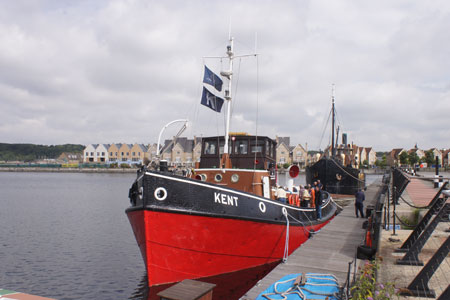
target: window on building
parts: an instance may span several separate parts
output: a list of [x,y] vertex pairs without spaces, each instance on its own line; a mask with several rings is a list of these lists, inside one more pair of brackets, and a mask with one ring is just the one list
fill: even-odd
[[113,152],[110,152],[110,156],[113,156]]
[[135,152],[132,152],[132,156],[135,156]]
[[100,154],[101,153],[97,152],[97,156],[100,156]]
[[121,156],[124,156],[124,152],[121,152]]
[[104,156],[105,156],[105,152],[101,152],[101,155]]
[[280,158],[280,163],[285,163],[285,158],[283,157]]
[[94,156],[94,152],[91,152],[90,155],[93,156]]

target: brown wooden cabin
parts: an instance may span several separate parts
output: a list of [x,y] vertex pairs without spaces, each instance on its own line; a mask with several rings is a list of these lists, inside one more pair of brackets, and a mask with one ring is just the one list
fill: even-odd
[[229,156],[231,163],[231,167],[227,168],[220,168],[224,145],[225,143],[224,136],[207,137],[202,139],[202,151],[199,165],[191,176],[199,180],[225,186],[247,192],[273,199],[274,197],[272,189],[275,185],[275,179],[274,177],[276,157],[276,142],[268,137],[260,136],[253,136],[243,134],[239,135],[230,135],[229,144]]

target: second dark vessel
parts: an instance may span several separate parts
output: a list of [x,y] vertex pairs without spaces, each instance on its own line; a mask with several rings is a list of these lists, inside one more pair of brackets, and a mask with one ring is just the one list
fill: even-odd
[[330,193],[335,194],[341,194],[354,195],[358,190],[365,187],[365,174],[360,170],[353,167],[352,164],[355,157],[355,148],[348,145],[346,139],[339,148],[335,143],[335,108],[334,93],[333,91],[332,100],[332,107],[331,111],[332,117],[332,138],[331,147],[326,150],[318,162],[306,168],[306,181],[309,185],[318,180],[322,183],[325,190]]

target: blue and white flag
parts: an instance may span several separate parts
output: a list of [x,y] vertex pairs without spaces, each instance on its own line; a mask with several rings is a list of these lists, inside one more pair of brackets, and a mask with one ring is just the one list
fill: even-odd
[[218,76],[214,73],[205,65],[204,77],[203,82],[210,85],[214,86],[217,89],[215,90],[221,91],[222,89],[223,82],[219,76]]
[[223,105],[224,101],[225,100],[221,98],[216,96],[210,92],[204,87],[203,86],[203,91],[201,100],[201,104],[202,104],[217,112],[221,112],[221,109]]

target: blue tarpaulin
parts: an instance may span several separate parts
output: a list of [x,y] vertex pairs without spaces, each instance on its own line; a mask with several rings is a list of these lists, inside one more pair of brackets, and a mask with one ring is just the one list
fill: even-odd
[[[285,276],[261,293],[255,300],[273,300],[284,299],[288,300],[313,299],[326,299],[327,296],[329,300],[339,300],[339,286],[336,278],[332,275],[327,274],[309,273],[302,274],[301,272],[297,274],[292,274]],[[298,277],[303,275],[307,277],[304,285],[294,285],[294,283]]]

